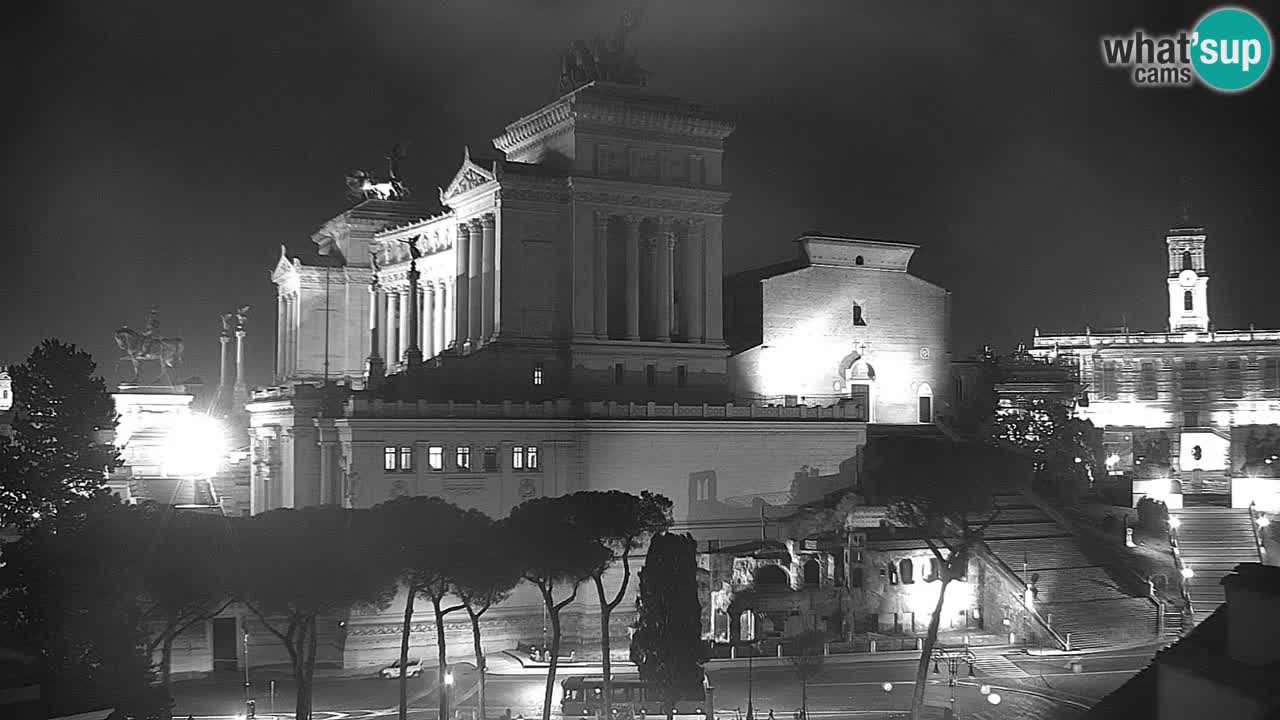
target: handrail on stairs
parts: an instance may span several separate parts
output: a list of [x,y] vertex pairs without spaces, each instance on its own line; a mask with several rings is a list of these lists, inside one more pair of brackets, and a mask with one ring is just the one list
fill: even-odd
[[1169,543],[1174,555],[1176,568],[1179,572],[1179,583],[1182,597],[1187,609],[1187,613],[1194,623],[1195,614],[1194,607],[1189,594],[1186,571],[1181,554],[1180,544],[1178,540],[1177,530],[1173,523],[1168,523],[1167,530]]
[[1256,507],[1256,501],[1250,500],[1249,509],[1250,523],[1258,552],[1259,562],[1264,562],[1265,545],[1260,533],[1260,529],[1259,520],[1260,514]]
[[1026,609],[1035,621],[1054,641],[1061,650],[1070,650],[1069,641],[1052,628],[1048,621],[1043,617],[1033,605],[1028,607],[1025,602],[1027,583],[995,553],[988,547],[985,540],[981,540],[975,545],[985,557],[992,561],[997,570],[1006,580],[1011,582],[1020,589],[1019,603]]

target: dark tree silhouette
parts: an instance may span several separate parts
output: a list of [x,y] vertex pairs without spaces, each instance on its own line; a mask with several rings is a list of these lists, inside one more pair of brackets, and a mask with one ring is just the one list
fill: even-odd
[[379,537],[370,525],[377,520],[371,511],[324,506],[299,509],[278,509],[242,520],[239,537],[237,596],[268,631],[286,647],[296,688],[296,720],[310,720],[312,713],[312,690],[318,635],[318,621],[323,617],[340,616],[359,606],[387,606],[394,592],[394,579],[382,563],[369,561],[376,553],[369,545]]
[[[585,535],[607,548],[611,554],[610,563],[602,566],[592,573],[601,612],[601,636],[603,695],[606,700],[601,709],[605,718],[611,718],[613,693],[612,681],[610,620],[613,611],[623,600],[629,584],[631,574],[630,561],[632,552],[640,547],[645,539],[669,529],[673,523],[671,499],[645,490],[638,496],[619,491],[595,492],[579,492],[568,497],[578,506],[574,513],[575,521]],[[603,576],[616,562],[622,565],[622,580],[610,598],[606,592]]]
[[672,718],[676,701],[703,691],[703,665],[707,658],[705,646],[701,639],[701,607],[698,596],[696,544],[691,536],[663,533],[654,536],[650,543],[644,565],[639,574],[638,615],[630,649],[631,661],[637,665],[641,679],[660,693],[668,720]]
[[[543,720],[550,720],[561,641],[560,612],[575,600],[581,584],[610,561],[612,554],[609,549],[583,533],[576,523],[574,514],[577,504],[567,496],[553,498],[537,498],[517,506],[504,522],[515,539],[514,547],[524,579],[538,588],[548,615],[551,631],[550,658],[544,694]],[[557,589],[569,589],[568,595],[557,601],[553,595]]]
[[118,464],[118,456],[109,436],[116,423],[114,404],[101,377],[94,376],[96,365],[89,354],[71,345],[50,339],[37,346],[24,363],[9,368],[14,392],[12,436],[0,435],[0,478],[0,525],[15,525],[22,530],[51,517],[71,503],[105,491],[104,469]]
[[103,494],[63,504],[56,515],[27,530],[20,539],[5,546],[0,571],[0,620],[13,647],[34,655],[52,715],[68,715],[109,706],[138,717],[164,716],[170,709],[167,689],[152,686],[154,675],[146,648],[142,604],[145,589],[140,564],[149,543],[146,509],[121,504],[115,496]]
[[459,536],[468,549],[467,560],[453,575],[453,590],[461,600],[471,622],[473,648],[478,675],[478,690],[477,695],[478,717],[482,720],[486,717],[486,663],[481,641],[480,619],[491,607],[504,601],[521,579],[521,570],[512,537],[504,523],[497,523],[480,513],[469,513],[464,519]]

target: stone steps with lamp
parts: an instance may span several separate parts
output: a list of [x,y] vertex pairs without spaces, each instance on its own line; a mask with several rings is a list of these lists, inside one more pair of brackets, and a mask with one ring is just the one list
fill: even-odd
[[1220,581],[1240,563],[1262,561],[1254,534],[1253,522],[1248,509],[1238,509],[1209,506],[1192,506],[1171,512],[1171,524],[1175,525],[1180,556],[1184,568],[1190,568],[1193,576],[1184,579],[1184,586],[1191,603],[1196,624],[1201,622],[1225,601],[1225,591]]

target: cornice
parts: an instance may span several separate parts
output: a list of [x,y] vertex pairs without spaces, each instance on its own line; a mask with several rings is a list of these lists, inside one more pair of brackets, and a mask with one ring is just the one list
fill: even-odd
[[570,119],[572,114],[570,103],[567,96],[555,102],[517,120],[507,126],[504,133],[492,141],[495,147],[509,154],[519,145],[544,134],[553,127]]

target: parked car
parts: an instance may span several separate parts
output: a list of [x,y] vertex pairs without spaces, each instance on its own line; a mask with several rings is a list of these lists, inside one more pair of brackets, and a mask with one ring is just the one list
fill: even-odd
[[[405,673],[407,677],[417,677],[421,675],[422,671],[422,667],[420,659],[412,658],[409,659],[405,668]],[[386,679],[394,679],[400,677],[400,661],[398,660],[390,665],[380,670],[380,677]]]

